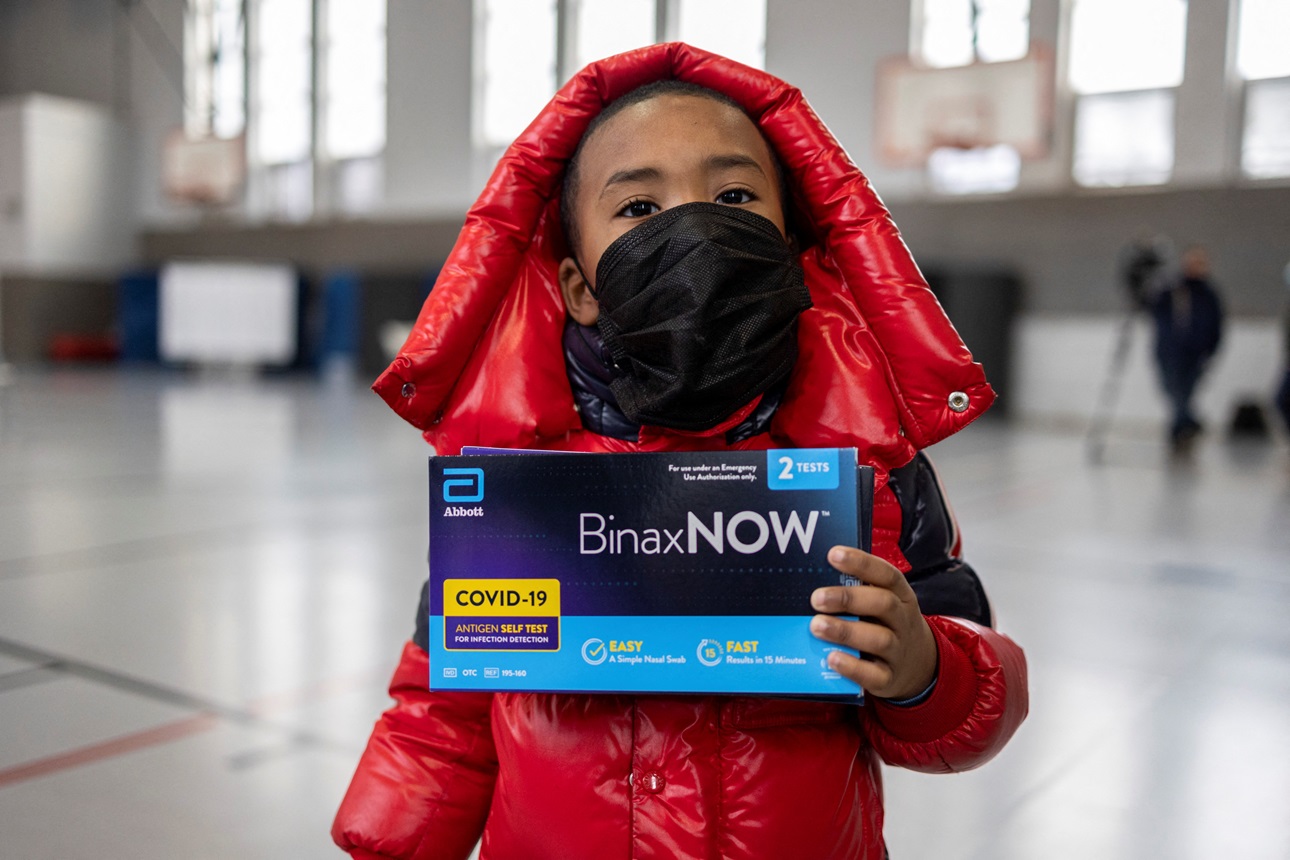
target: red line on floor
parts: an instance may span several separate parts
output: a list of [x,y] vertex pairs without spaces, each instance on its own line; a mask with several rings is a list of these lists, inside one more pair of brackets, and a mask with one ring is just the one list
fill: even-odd
[[[213,714],[198,715],[132,734],[0,770],[0,788],[46,775],[151,747],[212,729],[218,722],[218,717]],[[261,698],[249,704],[248,711],[255,716],[263,718],[305,704],[357,689],[385,676],[385,670],[381,669],[341,676],[307,687]]]
[[0,770],[0,788],[39,777],[169,742],[210,730],[219,722],[214,714],[200,714],[195,716],[102,742]]

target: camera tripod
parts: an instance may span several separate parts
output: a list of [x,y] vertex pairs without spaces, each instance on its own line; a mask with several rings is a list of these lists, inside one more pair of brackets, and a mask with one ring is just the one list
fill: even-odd
[[1160,288],[1172,251],[1168,239],[1145,230],[1122,252],[1120,272],[1128,301],[1119,326],[1110,364],[1090,423],[1087,440],[1090,463],[1097,465],[1103,461],[1106,444],[1118,402],[1133,341],[1137,314],[1148,310],[1153,293]]
[[1103,461],[1106,444],[1123,384],[1127,364],[1134,338],[1138,308],[1132,306],[1126,310],[1120,323],[1110,365],[1101,389],[1094,413],[1090,422],[1087,440],[1089,460],[1094,465],[1100,465]]

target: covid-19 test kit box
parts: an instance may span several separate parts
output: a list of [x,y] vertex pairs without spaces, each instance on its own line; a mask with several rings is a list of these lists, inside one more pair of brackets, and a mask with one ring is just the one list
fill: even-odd
[[430,687],[437,690],[718,693],[857,698],[857,686],[828,669],[824,658],[835,647],[809,634],[810,596],[815,587],[849,583],[825,558],[830,547],[839,544],[869,549],[872,511],[872,469],[857,465],[855,449],[780,449],[771,451],[644,454],[470,453],[430,457]]

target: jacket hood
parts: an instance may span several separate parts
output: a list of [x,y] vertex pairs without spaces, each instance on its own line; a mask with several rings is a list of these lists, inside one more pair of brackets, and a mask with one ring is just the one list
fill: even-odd
[[563,170],[589,123],[608,103],[643,84],[674,77],[729,94],[752,117],[785,166],[793,198],[795,225],[806,244],[799,255],[815,306],[799,318],[799,359],[770,430],[778,442],[801,446],[856,446],[878,465],[893,468],[977,418],[995,396],[929,289],[879,197],[796,88],[766,73],[679,42],[652,46],[592,63],[572,78],[505,152],[473,208],[404,346],[372,388],[442,453],[457,453],[463,445],[561,448],[570,435],[583,432],[566,373],[561,339],[566,315],[557,280],[558,264],[568,253],[558,216]]

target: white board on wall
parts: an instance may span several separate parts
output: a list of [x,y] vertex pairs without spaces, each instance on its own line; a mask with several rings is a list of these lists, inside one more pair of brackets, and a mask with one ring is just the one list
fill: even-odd
[[188,261],[165,264],[160,275],[159,352],[164,361],[232,365],[281,365],[289,363],[297,352],[297,274],[291,265],[242,262]]

